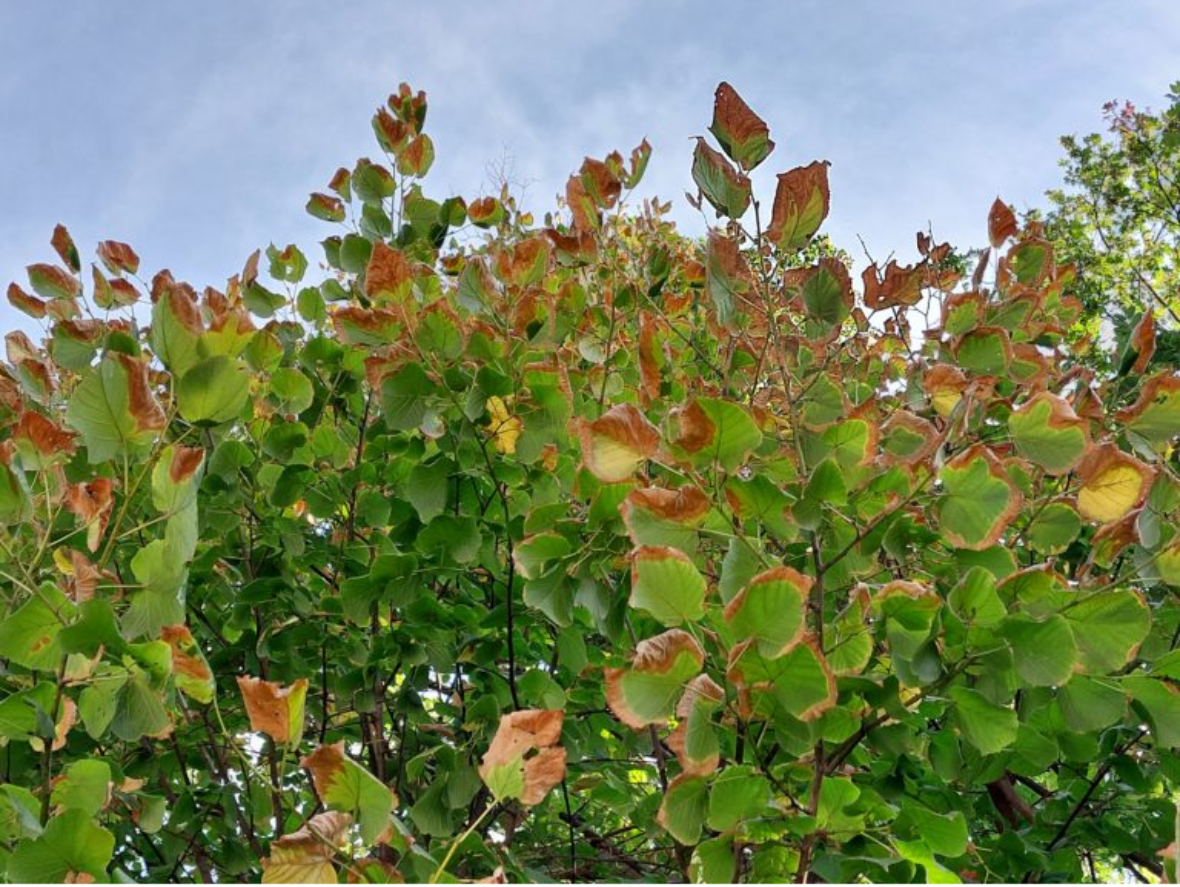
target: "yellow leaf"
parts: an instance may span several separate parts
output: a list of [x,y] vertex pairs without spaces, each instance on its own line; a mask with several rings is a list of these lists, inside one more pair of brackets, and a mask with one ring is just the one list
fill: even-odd
[[488,399],[486,406],[491,418],[489,425],[492,433],[492,442],[497,451],[503,454],[512,455],[516,453],[516,443],[522,432],[523,428],[520,418],[510,415],[506,402],[499,396],[493,396]]
[[1078,469],[1083,484],[1077,496],[1078,511],[1086,518],[1104,523],[1115,521],[1123,517],[1141,502],[1149,490],[1154,474],[1148,466],[1131,456],[1122,452],[1113,444],[1105,444],[1094,450]]

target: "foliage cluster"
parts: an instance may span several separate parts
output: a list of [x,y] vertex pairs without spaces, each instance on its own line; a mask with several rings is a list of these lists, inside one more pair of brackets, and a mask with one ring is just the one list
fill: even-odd
[[695,205],[714,219],[701,241],[679,236],[659,201],[627,208],[651,149],[584,160],[557,211],[538,223],[505,193],[470,201],[428,198],[422,181],[434,159],[424,95],[403,86],[372,119],[382,157],[339,170],[306,209],[335,228],[323,243],[326,279],[310,283],[308,258],[294,245],[258,254],[223,289],[196,290],[162,270],[147,281],[130,246],[106,241],[88,270],[65,228],[53,233],[57,262],[34,264],[8,300],[46,326],[44,342],[10,332],[0,379],[0,738],[0,868],[10,880],[454,881],[458,879],[776,881],[1084,879],[1116,867],[1161,873],[1158,854],[1175,836],[1170,783],[1180,772],[1179,491],[1174,441],[1180,430],[1180,376],[1148,371],[1157,325],[1147,312],[1117,374],[1085,364],[1068,335],[1084,312],[1045,234],[997,200],[988,217],[989,251],[970,275],[949,247],[919,234],[920,262],[864,268],[856,288],[846,263],[815,243],[830,206],[825,162],[784,171],[768,204],[755,197],[748,174],[775,150],[765,123],[722,83],[709,131],[694,148]]

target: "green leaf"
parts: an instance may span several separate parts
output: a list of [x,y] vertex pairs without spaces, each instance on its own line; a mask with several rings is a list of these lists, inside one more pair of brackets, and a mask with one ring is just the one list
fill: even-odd
[[182,418],[197,425],[217,425],[227,423],[239,417],[249,398],[250,377],[241,365],[225,355],[218,355],[199,362],[181,376],[177,388],[177,405]]
[[1029,544],[1035,549],[1047,554],[1058,554],[1066,550],[1081,531],[1082,523],[1077,511],[1070,505],[1063,502],[1050,503],[1034,517],[1029,526],[1026,533]]
[[380,389],[380,396],[386,423],[391,429],[404,431],[416,428],[423,422],[427,413],[427,396],[434,392],[435,386],[418,363],[409,363],[383,380]]
[[688,846],[694,845],[699,841],[706,817],[709,799],[708,782],[705,778],[687,776],[682,774],[670,782],[657,816],[659,824],[680,844]]
[[1180,748],[1180,689],[1171,683],[1150,677],[1130,676],[1123,678],[1122,685],[1133,701],[1146,709],[1151,721],[1153,737],[1157,746],[1172,749]]
[[449,478],[455,470],[454,463],[447,459],[439,458],[427,463],[417,463],[410,472],[406,485],[406,497],[416,510],[421,520],[425,525],[444,512],[447,504],[449,488]]
[[1021,614],[1013,614],[1005,619],[1000,628],[1000,633],[1011,645],[1016,670],[1026,686],[1053,686],[1065,684],[1070,680],[1079,657],[1078,649],[1068,622],[1061,615],[1054,615],[1042,622]]
[[79,760],[70,764],[59,779],[54,783],[51,799],[52,804],[63,808],[81,810],[91,816],[97,815],[108,802],[110,795],[111,772],[110,767],[104,760]]
[[703,616],[703,606],[706,582],[688,557],[682,551],[665,547],[641,546],[632,553],[631,606],[646,611],[667,627],[674,627],[686,622],[695,622]]
[[969,835],[966,821],[961,811],[954,811],[944,814],[940,814],[914,803],[907,802],[903,805],[902,812],[896,824],[900,828],[908,827],[932,852],[941,856],[953,858],[961,856],[966,852]]
[[46,716],[53,708],[53,702],[56,695],[55,685],[50,682],[42,682],[30,689],[12,693],[0,701],[0,735],[11,740],[26,741],[33,737],[43,738],[38,715]]
[[771,797],[770,784],[750,766],[732,766],[726,768],[715,780],[710,788],[707,821],[709,828],[719,832],[727,832],[736,828],[742,821],[760,818],[765,813]]
[[0,657],[30,669],[46,671],[58,671],[63,654],[59,636],[64,623],[74,615],[75,607],[56,586],[47,583],[40,586],[37,594],[0,623]]
[[1085,673],[1100,675],[1113,673],[1121,669],[1130,661],[1150,630],[1151,618],[1146,602],[1140,594],[1131,590],[1118,590],[1079,597],[1061,611],[1072,629],[1080,655],[1080,666]]
[[1016,739],[1018,728],[1018,718],[1015,710],[994,704],[978,691],[963,687],[955,687],[950,690],[949,694],[954,703],[955,717],[963,737],[985,755],[995,754],[1011,745]]
[[312,405],[314,398],[314,389],[311,382],[303,372],[296,368],[288,367],[280,367],[271,374],[269,392],[279,411],[291,415],[298,415]]
[[106,868],[113,854],[115,839],[112,833],[94,824],[86,812],[74,809],[51,818],[40,838],[19,842],[8,861],[8,879],[14,882],[41,883],[64,883],[68,876],[88,875],[97,881],[107,881]]
[[1105,728],[1121,720],[1126,712],[1127,700],[1121,688],[1113,681],[1079,675],[1058,690],[1056,700],[1066,725],[1072,730],[1082,733],[1088,733]]

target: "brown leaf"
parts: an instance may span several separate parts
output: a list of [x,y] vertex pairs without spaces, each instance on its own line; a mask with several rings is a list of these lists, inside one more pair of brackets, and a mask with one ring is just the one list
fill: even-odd
[[1145,371],[1155,351],[1156,345],[1156,335],[1154,319],[1151,311],[1146,311],[1134,328],[1130,338],[1129,347],[1135,350],[1136,358],[1129,371],[1138,375]]
[[75,484],[69,487],[66,499],[66,506],[69,511],[79,517],[82,523],[86,527],[88,548],[92,552],[96,551],[107,526],[113,507],[112,481],[107,478],[97,478],[91,482]]
[[211,680],[213,675],[206,661],[201,657],[191,655],[188,651],[196,647],[196,642],[186,625],[174,625],[161,627],[161,640],[165,641],[172,648],[172,658],[174,671],[202,682]]
[[899,306],[911,306],[917,304],[921,299],[922,268],[912,266],[900,266],[895,260],[891,260],[885,268],[883,279],[878,276],[878,270],[875,264],[868,266],[861,275],[864,292],[864,303],[870,310],[879,310]]
[[622,185],[617,175],[603,161],[586,157],[579,172],[582,183],[586,193],[599,209],[609,210],[614,207],[621,193]]
[[689,454],[695,454],[711,444],[716,433],[716,426],[696,400],[686,407],[676,409],[673,413],[677,429],[677,436],[672,443]]
[[128,244],[109,240],[100,243],[97,248],[97,254],[100,260],[110,273],[115,274],[129,273],[134,275],[138,271],[140,260],[137,254]]
[[64,748],[68,740],[68,734],[77,721],[78,711],[76,703],[68,696],[62,696],[62,708],[55,729],[55,733],[51,748],[54,752]]
[[1015,215],[1009,206],[997,196],[989,212],[988,221],[989,240],[992,247],[997,249],[1009,238],[1017,233],[1017,221]]
[[688,525],[699,523],[708,512],[711,506],[710,498],[697,486],[687,485],[675,490],[655,487],[631,490],[620,507],[625,524],[634,509],[643,509],[665,520]]
[[660,440],[658,431],[634,405],[628,403],[614,406],[594,422],[582,422],[578,428],[584,463],[587,469],[601,481],[609,483],[624,480],[631,476],[640,463],[656,453]]
[[349,849],[349,830],[352,820],[348,814],[329,810],[315,815],[300,829],[275,840],[270,844],[270,855],[262,860],[264,883],[337,883],[337,874],[332,861],[337,853]]
[[148,364],[146,359],[137,359],[120,352],[114,355],[123,366],[126,372],[128,384],[128,409],[136,424],[138,432],[158,431],[167,427],[167,417],[151,389],[148,374]]
[[487,780],[493,769],[523,763],[524,788],[518,800],[527,806],[533,806],[541,802],[551,789],[563,779],[565,774],[566,750],[555,745],[559,742],[564,718],[564,710],[522,710],[503,716],[479,769],[481,777]]
[[189,447],[177,445],[173,449],[172,459],[169,468],[169,476],[173,483],[180,483],[193,476],[204,460],[205,452],[202,447]]
[[64,225],[56,224],[50,243],[57,254],[67,266],[75,273],[80,272],[80,262],[77,248],[70,234]]
[[368,266],[365,273],[364,290],[366,295],[377,301],[398,301],[409,294],[413,279],[412,268],[405,254],[389,246],[383,241],[378,240],[374,243]]
[[278,744],[296,744],[302,735],[304,701],[308,686],[307,679],[300,679],[285,687],[278,683],[247,676],[239,676],[237,680],[246,708],[252,730],[267,734]]
[[721,82],[715,93],[713,119],[710,130],[729,155],[747,171],[753,169],[773,151],[775,144],[769,137],[769,127],[746,103],[728,82]]
[[50,460],[57,455],[68,456],[74,454],[76,434],[59,426],[39,413],[32,411],[26,411],[21,414],[13,438],[26,440],[43,459]]
[[46,302],[28,293],[14,282],[7,287],[7,299],[11,305],[34,319],[43,319],[46,314]]
[[768,233],[770,239],[779,249],[796,250],[806,245],[825,220],[830,210],[830,197],[827,161],[816,161],[804,167],[799,167],[779,175],[773,207],[771,223]]

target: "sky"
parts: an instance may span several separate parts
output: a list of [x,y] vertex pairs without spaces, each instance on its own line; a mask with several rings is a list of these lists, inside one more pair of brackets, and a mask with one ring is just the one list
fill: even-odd
[[[1059,136],[1100,130],[1102,103],[1116,98],[1158,108],[1180,72],[1180,4],[1172,0],[994,0],[984,3],[907,0],[643,2],[381,2],[377,0],[171,3],[131,0],[84,3],[38,0],[0,5],[0,286],[25,281],[25,265],[55,259],[47,241],[56,222],[67,224],[87,262],[100,239],[125,240],[141,254],[145,277],[164,267],[198,287],[223,285],[255,248],[296,242],[315,263],[330,227],[303,213],[308,193],[323,188],[336,168],[379,153],[369,123],[374,110],[404,80],[430,97],[427,125],[438,155],[424,190],[434,198],[492,194],[502,170],[522,193],[525,206],[544,213],[585,156],[628,151],[646,136],[655,150],[640,194],[672,199],[685,231],[701,233],[701,218],[687,206],[693,136],[707,131],[716,83],[727,79],[769,124],[778,148],[755,174],[755,193],[770,203],[775,173],[822,158],[831,161],[832,213],[825,229],[864,266],[861,237],[874,257],[915,258],[914,232],[931,226],[937,238],[966,248],[984,240],[987,209],[997,194],[1019,209],[1045,205],[1044,191],[1061,183]],[[5,303],[0,306],[0,327],[35,328]]]

